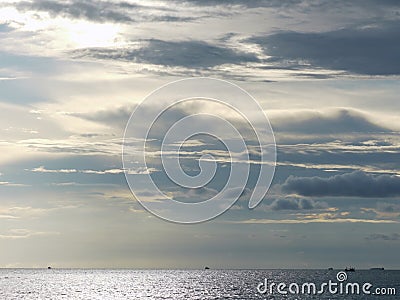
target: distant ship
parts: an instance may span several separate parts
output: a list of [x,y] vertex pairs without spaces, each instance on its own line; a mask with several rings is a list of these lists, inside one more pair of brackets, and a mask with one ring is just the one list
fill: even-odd
[[50,266],[48,266],[47,269],[49,269],[49,270],[53,268]]
[[203,269],[207,270],[211,269],[207,266]]
[[384,270],[384,267],[373,267],[375,268],[370,268],[370,270]]
[[331,267],[329,267],[328,270],[333,270],[333,268]]
[[345,270],[347,272],[355,272],[355,268],[353,267],[346,267]]

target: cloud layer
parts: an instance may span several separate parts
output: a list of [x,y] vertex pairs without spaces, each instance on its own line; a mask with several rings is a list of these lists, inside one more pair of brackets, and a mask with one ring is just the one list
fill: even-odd
[[125,1],[113,2],[109,1],[87,0],[73,0],[63,1],[36,0],[32,1],[24,1],[17,3],[16,7],[22,11],[32,11],[45,12],[54,17],[58,16],[76,19],[83,19],[101,23],[105,22],[124,23],[130,23],[140,21],[154,21],[167,22],[188,21],[193,19],[190,17],[181,17],[174,15],[174,10],[163,6],[159,7],[155,6],[138,4]]
[[391,234],[391,235],[379,233],[375,233],[377,234],[371,234],[364,239],[371,241],[377,240],[384,241],[399,241],[400,239],[400,234],[396,233]]

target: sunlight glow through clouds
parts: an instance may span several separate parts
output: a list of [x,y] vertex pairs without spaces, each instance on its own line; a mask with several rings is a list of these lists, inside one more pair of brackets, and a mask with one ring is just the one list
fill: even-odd
[[115,46],[121,42],[119,34],[120,28],[119,24],[105,23],[95,23],[83,20],[72,20],[68,18],[59,17],[51,18],[48,14],[40,12],[29,12],[23,13],[14,8],[8,7],[0,8],[0,19],[4,22],[8,23],[10,27],[17,29],[21,32],[30,32],[34,35],[39,35],[50,43],[51,47],[47,47],[47,50],[69,50],[72,48],[98,47]]
[[82,21],[77,21],[79,22],[67,23],[63,24],[67,35],[69,40],[70,40],[78,47],[94,47],[115,46],[118,41],[118,35],[119,29],[117,25],[113,24],[95,24],[90,22]]

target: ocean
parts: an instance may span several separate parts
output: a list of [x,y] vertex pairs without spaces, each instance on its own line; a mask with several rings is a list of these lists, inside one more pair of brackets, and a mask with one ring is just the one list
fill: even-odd
[[345,273],[338,270],[159,270],[95,269],[0,269],[0,299],[133,299],[137,300],[146,299],[293,299],[400,299],[400,271],[384,270],[359,270]]

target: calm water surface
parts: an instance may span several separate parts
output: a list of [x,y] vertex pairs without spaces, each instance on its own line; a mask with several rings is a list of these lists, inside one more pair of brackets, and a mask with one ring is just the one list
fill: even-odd
[[316,284],[319,289],[321,283],[330,281],[338,282],[336,277],[338,270],[329,271],[325,270],[111,270],[89,269],[0,269],[0,299],[160,299],[300,299],[400,299],[400,271],[357,271],[353,273],[347,273],[347,282],[362,284],[368,282],[372,284],[371,293],[376,287],[395,288],[397,295],[392,296],[352,295],[331,295],[327,290],[323,294],[315,295],[294,294],[280,295],[274,289],[274,294],[260,294],[257,290],[257,286],[266,279],[277,284],[281,282],[288,284],[296,283],[300,286],[305,282],[311,282]]

